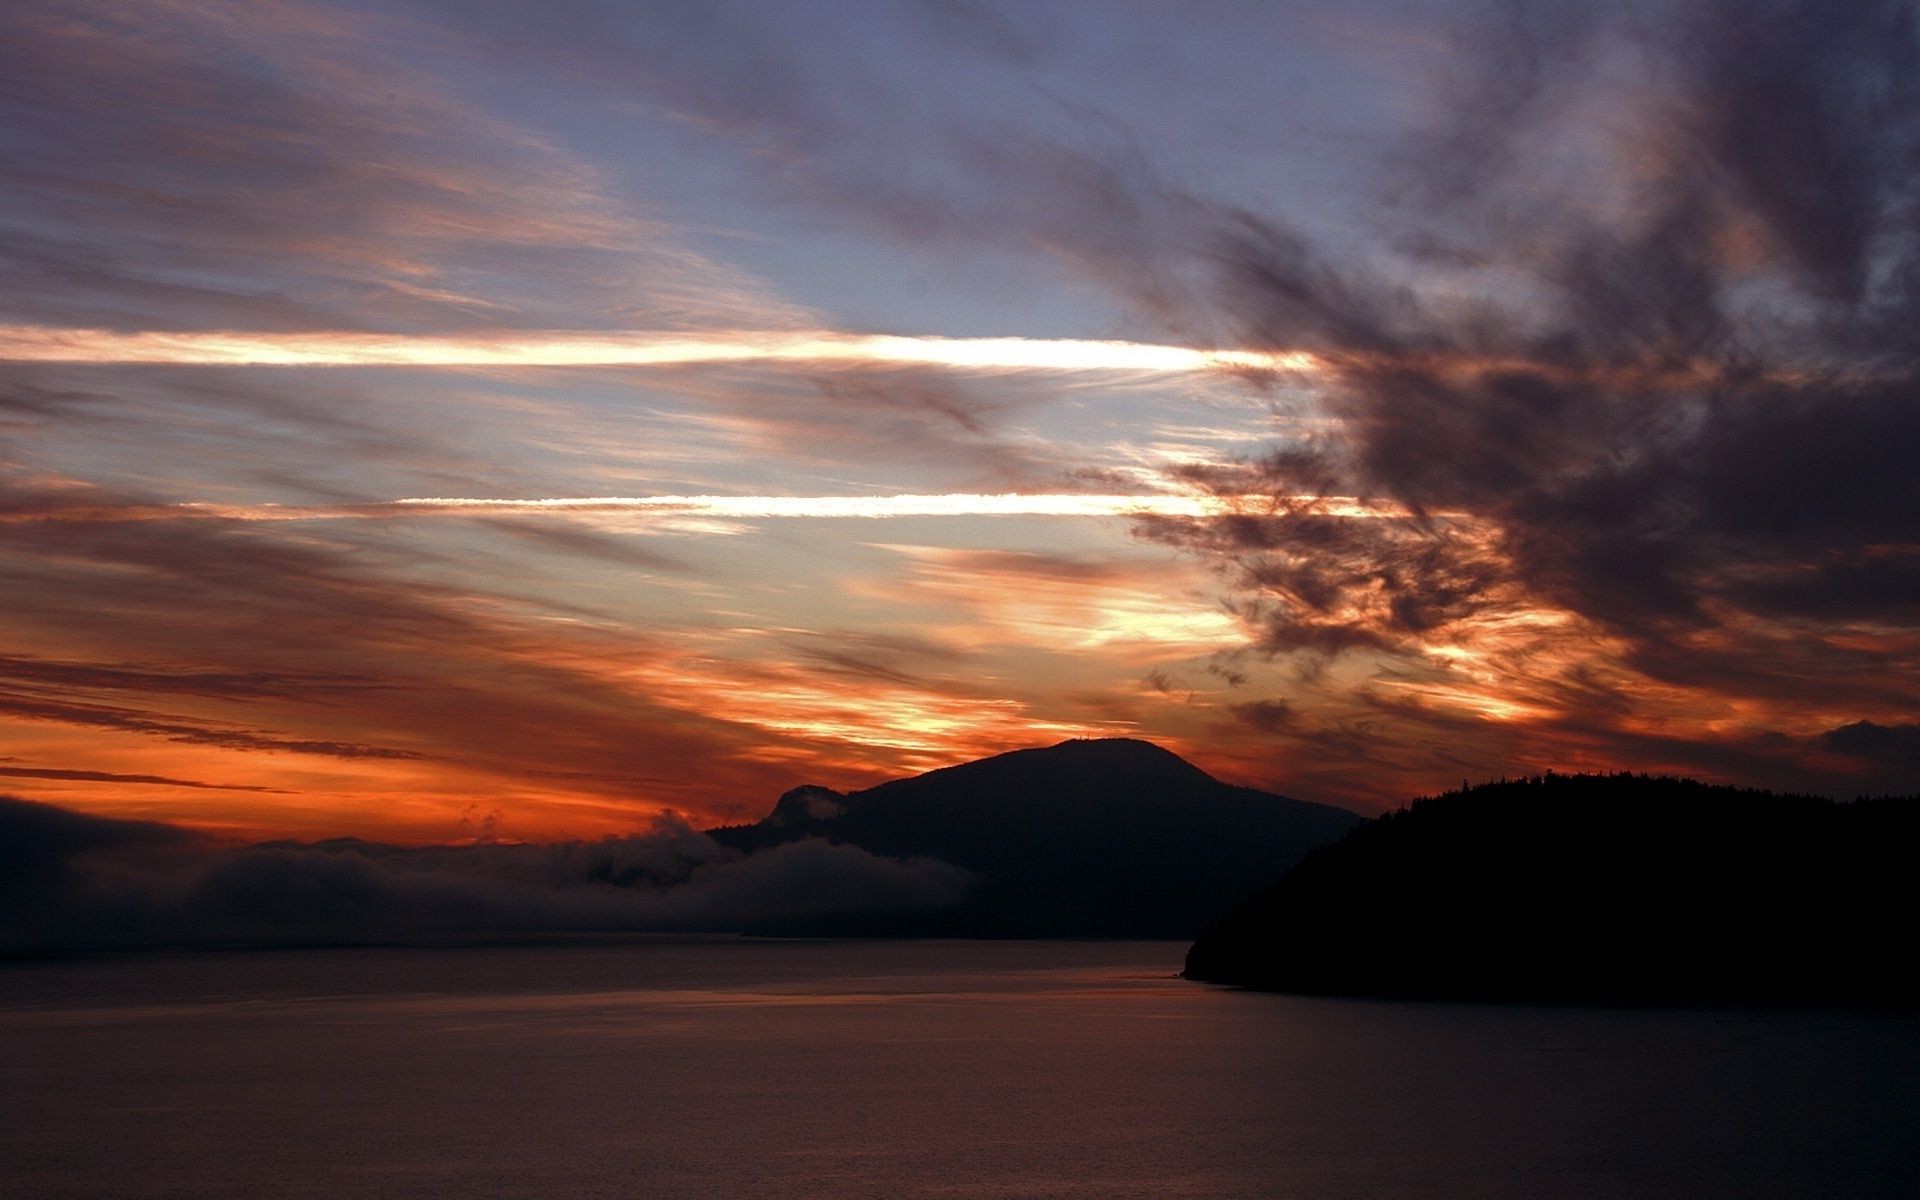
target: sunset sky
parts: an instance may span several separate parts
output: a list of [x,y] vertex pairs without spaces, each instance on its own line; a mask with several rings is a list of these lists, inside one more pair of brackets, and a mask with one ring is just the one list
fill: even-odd
[[799,782],[847,788],[1065,737],[1143,736],[1228,780],[1363,810],[1502,774],[1631,768],[1836,795],[1920,790],[1920,49],[1906,3],[1695,2],[1481,7],[1417,0],[701,3],[46,0],[0,16],[0,793],[237,836],[544,840],[633,830],[668,808],[699,822],[755,818]]

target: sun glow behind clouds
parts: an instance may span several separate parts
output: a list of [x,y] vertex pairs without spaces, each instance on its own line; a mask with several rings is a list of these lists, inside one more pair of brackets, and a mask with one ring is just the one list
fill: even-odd
[[1005,337],[967,338],[849,334],[831,331],[734,331],[713,333],[536,331],[464,336],[389,335],[331,331],[303,333],[113,331],[0,325],[0,361],[64,363],[241,366],[445,367],[646,366],[760,362],[945,366],[960,369],[1012,369],[1184,373],[1221,369],[1306,371],[1317,363],[1306,353],[1216,350],[1123,341]]

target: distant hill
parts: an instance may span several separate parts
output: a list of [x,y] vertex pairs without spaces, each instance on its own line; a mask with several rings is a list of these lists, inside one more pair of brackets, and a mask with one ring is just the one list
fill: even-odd
[[968,903],[943,912],[791,923],[763,928],[762,932],[1084,937],[1191,937],[1275,873],[1350,830],[1361,819],[1345,810],[1224,784],[1165,749],[1133,739],[1098,739],[1009,753],[845,794],[812,785],[790,790],[761,822],[708,831],[722,845],[749,852],[808,838],[822,838],[893,858],[931,857],[965,868],[978,879]]
[[1855,1000],[1912,1003],[1920,994],[1908,976],[1920,897],[1920,798],[1838,802],[1642,776],[1555,776],[1486,785],[1426,800],[1372,821],[1304,861],[1201,938],[1187,955],[1187,978],[1298,992],[1474,998],[1642,1000]]

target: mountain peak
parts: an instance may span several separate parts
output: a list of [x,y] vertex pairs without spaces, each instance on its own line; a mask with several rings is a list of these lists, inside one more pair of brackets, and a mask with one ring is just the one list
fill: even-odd
[[821,785],[807,784],[792,788],[781,796],[766,821],[768,825],[784,827],[803,827],[835,819],[846,812],[846,795]]
[[998,779],[1046,780],[1070,788],[1137,787],[1147,783],[1219,785],[1210,775],[1170,750],[1142,739],[1116,737],[1071,739],[1046,747],[1017,750],[930,773],[929,777],[950,775]]
[[748,853],[809,837],[823,838],[888,858],[932,858],[974,875],[977,885],[968,903],[938,918],[916,917],[920,931],[1021,936],[1189,936],[1312,848],[1332,841],[1359,820],[1352,813],[1222,783],[1163,747],[1136,738],[1094,738],[1013,751],[844,794],[819,786],[796,787],[781,797],[769,818],[755,825],[711,831],[722,844]]
[[1179,767],[1196,771],[1200,770],[1176,753],[1150,741],[1128,737],[1069,739],[1034,751],[1016,752],[1054,755],[1083,761],[1114,765],[1139,765],[1154,764]]

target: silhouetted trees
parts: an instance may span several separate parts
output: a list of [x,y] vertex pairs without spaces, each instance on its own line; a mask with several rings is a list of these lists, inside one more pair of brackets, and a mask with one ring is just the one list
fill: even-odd
[[1301,992],[1510,998],[1863,1000],[1905,1003],[1918,995],[1908,979],[1916,890],[1913,857],[1920,844],[1920,799],[1861,799],[1851,803],[1714,786],[1673,777],[1550,775],[1447,792],[1370,822],[1301,862],[1276,885],[1242,905],[1191,948],[1185,973],[1190,978]]

